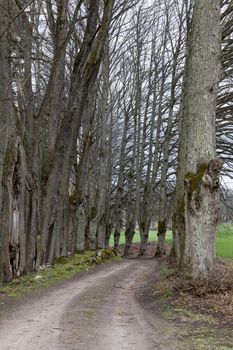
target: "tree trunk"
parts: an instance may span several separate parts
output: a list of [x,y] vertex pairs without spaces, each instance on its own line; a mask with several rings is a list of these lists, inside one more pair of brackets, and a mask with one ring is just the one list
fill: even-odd
[[15,128],[14,119],[14,115],[10,76],[11,78],[10,66],[9,62],[10,48],[7,28],[10,21],[8,11],[9,2],[0,0],[0,33],[1,37],[0,44],[0,117],[1,124],[0,131],[0,212],[0,279],[6,282],[10,281],[12,277],[12,273],[10,265],[9,242],[11,231],[11,216],[13,216],[12,209],[12,178],[14,170],[15,150],[15,137],[14,132]]
[[176,87],[178,81],[177,76],[178,64],[178,60],[181,47],[181,37],[182,33],[181,29],[182,25],[180,27],[179,38],[173,58],[172,76],[170,96],[170,101],[169,105],[167,127],[166,132],[164,137],[163,150],[163,156],[161,170],[160,187],[159,208],[158,231],[158,242],[156,251],[155,255],[158,256],[166,254],[166,247],[165,242],[167,226],[167,206],[168,208],[167,199],[167,177],[169,166],[169,158],[170,148],[171,134],[173,126],[173,111],[175,103],[175,99]]
[[125,110],[124,124],[122,137],[121,140],[121,147],[120,151],[119,168],[118,177],[116,189],[116,194],[114,206],[114,229],[115,227],[114,234],[114,249],[118,251],[120,238],[120,235],[122,227],[122,208],[121,208],[123,200],[124,190],[124,176],[125,158],[125,154],[127,142],[127,132],[129,121],[129,110]]
[[77,212],[77,222],[76,241],[76,251],[83,252],[84,252],[85,248],[85,233],[87,225],[87,217],[86,208],[84,200],[83,200],[81,204],[79,206]]
[[125,230],[125,241],[124,256],[127,257],[130,253],[130,248],[131,250],[132,241],[135,233],[136,223],[135,218],[133,215],[127,222]]
[[106,225],[107,194],[108,176],[108,166],[107,144],[109,137],[109,125],[108,121],[110,108],[109,107],[110,76],[110,72],[109,41],[108,37],[106,40],[103,58],[101,75],[103,80],[102,85],[101,97],[100,110],[100,120],[99,125],[100,133],[99,156],[98,196],[97,211],[97,247],[102,249],[105,247]]
[[184,183],[184,196],[179,200],[176,223],[183,230],[178,229],[179,236],[185,235],[181,241],[179,257],[183,265],[182,256],[186,256],[191,263],[193,277],[200,280],[207,279],[214,270],[215,246],[215,235],[217,219],[219,188],[219,173],[223,162],[216,159],[215,140],[215,125],[216,103],[218,83],[220,76],[221,33],[220,22],[220,0],[196,0],[195,2],[191,27],[188,39],[188,47],[185,71],[184,90],[181,124],[182,128],[178,176],[178,183]]

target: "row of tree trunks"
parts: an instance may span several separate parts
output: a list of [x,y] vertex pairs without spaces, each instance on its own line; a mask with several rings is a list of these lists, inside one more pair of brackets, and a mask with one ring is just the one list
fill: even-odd
[[[2,38],[0,47],[1,67],[1,88],[0,93],[2,103],[0,112],[2,125],[1,132],[3,131],[1,142],[1,180],[2,184],[1,191],[1,240],[3,245],[2,254],[2,262],[1,275],[3,281],[10,281],[12,277],[12,273],[23,273],[31,270],[35,257],[35,251],[30,245],[35,230],[34,219],[34,206],[37,202],[31,200],[34,192],[32,175],[33,165],[31,154],[29,149],[25,150],[24,137],[25,130],[30,131],[31,139],[31,147],[35,152],[35,143],[34,134],[32,131],[34,124],[31,102],[31,85],[29,72],[31,68],[31,62],[28,53],[30,49],[30,39],[28,44],[29,48],[25,46],[21,47],[24,57],[24,75],[29,74],[28,78],[22,90],[22,97],[26,95],[30,97],[25,112],[24,118],[19,119],[20,105],[18,110],[14,107],[11,86],[11,72],[9,60],[10,50],[8,36],[9,20],[9,14],[12,9],[10,5],[5,2],[0,4],[1,10],[4,16],[1,16],[0,29]],[[17,251],[18,256],[20,251],[20,260],[17,258],[17,265],[13,268],[10,264],[9,246]],[[23,18],[22,36],[30,36],[27,25],[26,18]]]
[[75,147],[81,124],[84,108],[90,94],[92,85],[95,81],[99,68],[100,60],[103,50],[105,39],[107,34],[112,12],[113,5],[113,1],[109,1],[105,3],[101,25],[97,32],[97,23],[100,1],[90,1],[87,25],[82,45],[74,63],[72,83],[67,109],[63,118],[56,142],[55,150],[50,173],[47,186],[47,191],[44,203],[40,263],[52,263],[54,256],[54,245],[50,243],[54,242],[54,226],[59,209],[59,204],[62,198],[67,199],[68,195],[69,178],[71,169],[71,158],[72,152]]
[[[57,15],[55,20],[50,0],[46,2],[49,28],[53,39],[53,61],[47,87],[40,108],[34,109],[32,86],[32,28],[40,24],[32,22],[36,17],[30,17],[21,6],[20,2],[13,6],[7,2],[1,2],[0,31],[1,38],[0,49],[1,80],[0,97],[3,102],[0,106],[1,126],[0,173],[2,184],[0,195],[1,211],[1,276],[3,281],[11,281],[13,269],[10,265],[10,246],[16,247],[20,253],[17,269],[19,274],[31,271],[35,268],[37,255],[37,236],[41,233],[40,247],[41,251],[39,264],[52,263],[55,256],[67,255],[71,233],[68,229],[70,205],[69,196],[69,181],[71,170],[71,159],[79,131],[86,98],[91,93],[90,87],[96,78],[111,17],[113,5],[113,1],[104,2],[101,23],[97,24],[100,7],[100,1],[90,1],[87,24],[83,42],[78,52],[74,66],[69,99],[65,114],[60,120],[63,100],[66,47],[72,31],[78,11],[83,1],[78,2],[69,29],[67,22],[68,1],[64,0],[59,3]],[[19,30],[19,35],[22,40],[23,74],[19,78],[18,92],[19,100],[18,106],[14,107],[11,85],[11,67],[9,59],[10,53],[9,29],[13,32],[9,24],[11,15],[16,21],[10,24]],[[44,148],[44,139],[39,146],[40,131],[46,118],[48,122],[48,144]],[[43,155],[43,162],[41,167],[39,148]],[[41,88],[36,84],[37,93]],[[23,84],[19,85],[21,77]]]
[[[129,254],[137,223],[141,237],[140,255],[145,253],[152,219],[156,210],[158,215],[158,237],[157,256],[165,255],[165,239],[170,203],[168,199],[173,189],[177,146],[177,113],[181,90],[181,80],[184,62],[185,26],[189,27],[190,0],[178,5],[172,1],[158,3],[146,9],[141,2],[129,18],[124,13],[126,2],[116,3],[113,27],[109,32],[114,0],[81,0],[74,2],[45,0],[30,3],[24,7],[21,1],[0,1],[0,116],[1,120],[0,137],[0,218],[2,224],[0,230],[0,268],[2,281],[10,281],[13,275],[31,271],[39,264],[52,264],[55,257],[66,256],[87,249],[94,250],[108,246],[110,234],[114,228],[114,248],[118,249],[121,230],[125,225],[125,255]],[[188,39],[179,127],[179,152],[176,194],[173,219],[173,231],[177,257],[180,268],[191,262],[194,278],[206,278],[214,264],[214,240],[217,212],[219,173],[222,163],[215,155],[215,119],[217,84],[219,79],[220,33],[220,0],[208,1],[203,5],[200,0],[196,0]],[[228,44],[224,44],[223,60],[229,75],[231,51]],[[223,113],[229,113],[229,95],[218,100]],[[223,40],[232,33],[229,25],[225,24],[222,36]],[[13,266],[11,262],[11,252],[18,252]],[[225,2],[224,18],[228,18],[229,13]],[[207,255],[203,249],[204,244],[209,247]],[[139,1],[128,2],[129,8]],[[200,235],[207,224],[206,234]]]
[[180,21],[179,30],[179,35],[176,46],[174,47],[173,56],[172,75],[171,81],[170,98],[168,110],[168,118],[166,130],[163,143],[161,172],[160,183],[159,205],[158,228],[158,243],[155,255],[160,256],[166,254],[166,247],[165,242],[167,227],[167,223],[170,218],[169,207],[167,195],[167,179],[169,167],[170,144],[172,136],[172,131],[174,127],[174,108],[177,97],[176,95],[177,85],[179,78],[178,64],[179,58],[181,54],[182,42],[182,21]]
[[[165,53],[167,42],[167,37],[168,33],[167,28],[163,34],[161,61],[162,70],[160,79],[159,83],[156,77],[154,80],[153,102],[152,109],[152,126],[150,132],[149,157],[149,161],[148,161],[146,178],[144,190],[142,203],[140,205],[141,214],[139,223],[141,239],[140,253],[143,255],[146,249],[148,241],[151,222],[153,216],[155,196],[154,195],[154,191],[157,173],[159,166],[159,159],[160,143],[161,131],[163,120],[163,99],[165,91],[165,85],[167,74],[165,67]],[[154,131],[156,131],[156,138],[154,141]],[[159,94],[157,90],[159,84]],[[156,108],[158,108],[157,115],[156,114]],[[157,72],[157,66],[155,71]],[[168,24],[166,22],[166,27]]]

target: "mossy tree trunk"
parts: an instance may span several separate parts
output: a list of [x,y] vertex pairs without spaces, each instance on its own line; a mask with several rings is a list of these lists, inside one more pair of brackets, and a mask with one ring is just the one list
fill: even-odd
[[[188,45],[184,81],[184,90],[181,123],[181,136],[178,175],[178,184],[182,189],[183,194],[178,201],[179,205],[176,206],[176,225],[180,240],[179,249],[179,257],[182,265],[186,260],[191,262],[193,277],[200,280],[207,279],[214,270],[215,248],[215,236],[219,196],[219,173],[223,162],[216,158],[215,132],[216,100],[217,96],[218,84],[220,77],[221,31],[220,22],[220,0],[195,0],[191,27],[188,39]],[[182,228],[182,231],[178,227]]]

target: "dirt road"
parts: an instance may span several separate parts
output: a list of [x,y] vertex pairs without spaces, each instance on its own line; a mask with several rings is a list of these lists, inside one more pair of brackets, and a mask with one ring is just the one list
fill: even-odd
[[22,305],[6,319],[0,321],[0,350],[7,350],[85,350],[132,350],[158,350],[172,349],[177,349],[174,340],[164,334],[172,334],[163,330],[168,326],[163,324],[163,321],[138,304],[134,297],[135,293],[140,294],[148,280],[154,276],[156,265],[155,259],[149,260],[126,260],[121,263],[106,265],[78,279],[66,283],[46,293],[37,300],[33,299]]

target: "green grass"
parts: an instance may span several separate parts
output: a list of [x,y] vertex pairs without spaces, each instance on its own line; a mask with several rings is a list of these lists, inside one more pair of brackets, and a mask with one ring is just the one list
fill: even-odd
[[68,259],[64,258],[59,259],[52,268],[45,268],[41,270],[36,273],[29,273],[13,280],[10,284],[0,284],[0,300],[5,296],[16,298],[19,298],[24,295],[30,294],[37,291],[41,290],[55,284],[59,282],[73,277],[77,273],[89,268],[86,260],[94,253],[88,252],[82,255],[77,254],[71,258]]
[[[216,248],[217,256],[227,258],[229,258],[233,259],[233,225],[227,224],[223,224],[218,226],[216,241]],[[157,240],[157,231],[150,231],[149,236],[149,242],[156,242]],[[140,235],[139,231],[136,231],[136,232],[133,239],[133,243],[139,243],[140,241]],[[167,231],[166,240],[167,244],[172,242],[172,231]],[[124,231],[122,231],[121,234],[120,240],[120,244],[124,244],[125,240]],[[110,238],[110,245],[114,245],[114,240],[113,233]]]
[[61,257],[55,262],[54,266],[42,269],[37,272],[29,273],[13,280],[10,284],[0,284],[0,302],[4,301],[4,298],[8,297],[13,298],[20,298],[23,296],[33,294],[47,288],[60,282],[71,278],[83,271],[87,271],[92,269],[98,264],[108,259],[117,259],[113,253],[109,250],[104,250],[102,258],[96,258],[95,253],[91,252],[85,252],[85,254],[76,254],[71,257]]
[[222,224],[221,226],[220,224],[217,230],[216,247],[217,256],[222,257],[229,258],[233,259],[233,226],[229,224]]
[[[158,237],[157,236],[157,231],[150,231],[149,234],[149,242],[153,242],[157,241]],[[133,243],[139,243],[140,241],[140,234],[138,230],[136,230],[133,240]],[[172,231],[167,231],[166,240],[167,243],[171,243],[172,241]],[[120,244],[124,244],[125,242],[125,238],[124,231],[121,232],[120,240]],[[113,233],[110,238],[110,245],[112,246],[114,243],[114,238]]]

